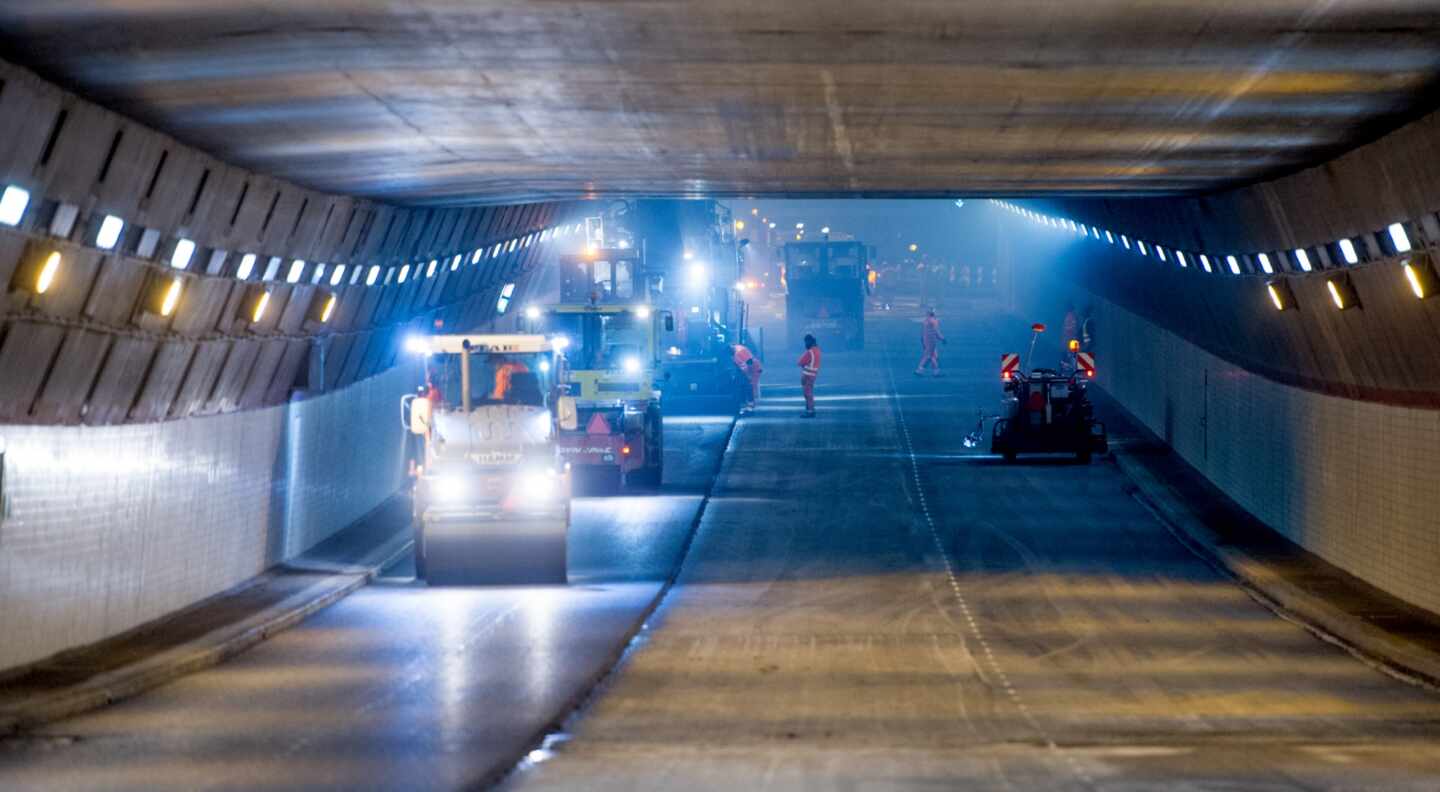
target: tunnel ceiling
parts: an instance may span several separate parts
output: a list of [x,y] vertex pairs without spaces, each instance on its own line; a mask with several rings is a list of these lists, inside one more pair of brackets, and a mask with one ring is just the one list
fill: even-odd
[[1440,9],[1434,2],[1192,2],[889,0],[885,2],[754,1],[466,2],[459,0],[0,0],[0,45],[8,57],[60,83],[227,159],[321,189],[412,203],[508,202],[600,194],[715,195],[1166,194],[1212,190],[1319,162],[1431,109],[1440,61]]

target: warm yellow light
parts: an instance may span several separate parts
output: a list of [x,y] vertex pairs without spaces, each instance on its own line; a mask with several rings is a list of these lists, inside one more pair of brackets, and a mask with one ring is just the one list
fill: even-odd
[[1277,311],[1284,311],[1284,305],[1281,297],[1276,287],[1272,284],[1267,284],[1267,290],[1271,300]]
[[337,304],[338,300],[338,296],[333,294],[329,296],[320,318],[321,323],[328,323]]
[[1404,273],[1411,288],[1416,297],[1423,300],[1426,296],[1424,287],[1420,280],[1419,275],[1408,261],[1403,266]]
[[911,253],[918,251],[918,245],[914,243],[911,243],[908,248]]
[[1333,302],[1338,309],[1344,310],[1345,306],[1344,298],[1334,281],[1327,281],[1327,287]]
[[1075,339],[1068,340],[1068,348],[1070,352],[1075,352],[1079,351],[1080,346],[1079,341]]
[[62,262],[62,258],[60,252],[52,252],[47,258],[36,279],[36,295],[44,294],[54,282]]
[[172,281],[166,292],[162,302],[160,315],[163,317],[169,317],[174,311],[180,298],[183,287],[183,282],[181,278],[177,276]]
[[252,323],[256,323],[260,322],[268,305],[270,298],[270,292],[265,291],[261,293],[254,306],[252,314]]
[[737,231],[743,231],[745,228],[745,222],[742,220],[735,220],[735,227]]

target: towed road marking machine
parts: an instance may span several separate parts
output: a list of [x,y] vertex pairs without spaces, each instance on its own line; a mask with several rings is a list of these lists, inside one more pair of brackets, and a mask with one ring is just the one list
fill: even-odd
[[541,335],[437,335],[410,339],[406,346],[425,360],[426,383],[417,394],[402,398],[402,421],[409,432],[415,485],[413,503],[417,578],[441,584],[567,583],[566,545],[571,513],[570,472],[557,451],[558,382],[566,361],[555,343]]
[[[1065,372],[1044,368],[1023,370],[1019,353],[1006,353],[1001,356],[1002,412],[996,418],[991,437],[991,452],[1000,455],[1007,461],[1014,461],[1021,453],[1072,453],[1080,463],[1088,463],[1094,454],[1105,454],[1108,450],[1108,438],[1104,424],[1094,419],[1093,408],[1087,393],[1087,384],[1096,374],[1094,355],[1071,347],[1074,361],[1073,371]],[[978,445],[985,419],[982,415],[980,426],[967,440],[966,446]],[[1046,328],[1042,323],[1032,325],[1031,358],[1034,350],[1035,341]]]

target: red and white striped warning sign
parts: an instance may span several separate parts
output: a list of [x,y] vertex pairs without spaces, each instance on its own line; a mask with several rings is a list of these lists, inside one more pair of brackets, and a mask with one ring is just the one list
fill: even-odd
[[1096,369],[1093,353],[1083,352],[1075,352],[1077,366],[1083,370],[1088,377],[1095,377]]
[[1006,353],[1001,356],[1002,379],[1007,380],[1011,379],[1015,371],[1019,369],[1020,359],[1018,353]]

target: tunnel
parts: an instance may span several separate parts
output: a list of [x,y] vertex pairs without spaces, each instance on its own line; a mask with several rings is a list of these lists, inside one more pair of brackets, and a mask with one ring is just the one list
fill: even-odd
[[881,3],[157,0],[0,1],[0,789],[1440,790],[1440,237],[1440,4],[1419,1]]

